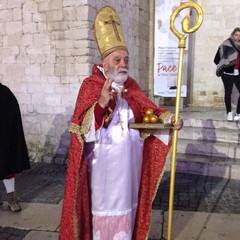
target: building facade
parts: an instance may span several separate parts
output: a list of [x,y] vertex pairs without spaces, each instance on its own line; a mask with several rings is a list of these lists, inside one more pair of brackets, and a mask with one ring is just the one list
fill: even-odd
[[[67,131],[75,105],[76,98],[83,79],[90,74],[93,63],[101,62],[93,34],[93,23],[97,10],[106,4],[115,8],[120,17],[130,56],[130,75],[136,79],[147,94],[152,98],[153,74],[153,35],[154,1],[128,0],[7,0],[0,2],[0,82],[10,88],[16,96],[20,105],[27,144],[32,161],[43,161],[61,163],[66,163],[68,150],[70,142],[70,137]],[[204,20],[201,27],[191,38],[190,66],[189,71],[187,104],[194,106],[204,106],[219,107],[223,106],[223,89],[221,80],[215,76],[215,67],[213,60],[218,45],[229,36],[233,28],[240,25],[240,18],[238,12],[232,9],[239,9],[240,4],[239,0],[231,0],[231,5],[229,2],[212,0],[197,1],[202,6],[204,14]]]

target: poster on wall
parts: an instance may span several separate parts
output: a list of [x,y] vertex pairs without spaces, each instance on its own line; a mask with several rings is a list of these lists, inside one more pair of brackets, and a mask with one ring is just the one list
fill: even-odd
[[[171,97],[176,97],[177,80],[178,74],[179,52],[179,39],[174,35],[170,29],[170,16],[174,11],[180,4],[181,0],[155,0],[155,16],[154,39],[155,43],[154,48],[154,96]],[[183,66],[182,73],[182,78],[181,97],[186,97],[187,91],[187,65],[188,57],[187,59],[188,45],[188,37],[186,40],[186,46],[184,50]],[[182,9],[177,16],[174,22],[174,26],[178,32],[183,33],[182,28],[181,22],[185,16],[189,15],[189,9]]]

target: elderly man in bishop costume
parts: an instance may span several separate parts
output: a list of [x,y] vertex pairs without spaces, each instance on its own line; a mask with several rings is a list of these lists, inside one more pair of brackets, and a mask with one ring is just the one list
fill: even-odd
[[169,131],[160,133],[150,134],[143,130],[129,129],[129,123],[141,123],[146,110],[150,109],[165,122],[172,123],[175,130],[182,128],[182,121],[174,122],[174,116],[164,108],[159,108],[147,98],[135,80],[128,75],[129,67],[129,56],[121,27],[120,20],[115,10],[106,5],[97,13],[94,24],[95,36],[102,60],[101,64],[93,66],[92,75],[85,79],[82,84],[79,92],[73,117],[69,130],[71,134],[71,146],[69,156],[59,239],[73,240],[128,240],[135,239],[140,240],[147,239],[150,223],[150,218],[152,203],[162,175],[167,156],[171,146]]

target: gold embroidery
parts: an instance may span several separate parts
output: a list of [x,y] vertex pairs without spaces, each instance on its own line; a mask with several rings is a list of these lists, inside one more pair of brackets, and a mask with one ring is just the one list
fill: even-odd
[[[95,104],[93,104],[93,106],[87,111],[85,115],[81,126],[78,125],[74,123],[71,123],[69,127],[69,131],[70,133],[74,133],[76,134],[78,139],[81,144],[83,146],[84,146],[84,142],[82,136],[82,134],[86,134],[89,130],[91,126],[93,115],[94,117],[94,112]],[[76,199],[74,199],[74,203],[75,205],[74,210],[73,223],[74,235],[74,239],[79,239],[79,231],[78,227],[79,223],[79,215],[78,217],[76,210],[77,212],[76,203]],[[79,181],[79,176],[76,176],[76,189],[78,189]],[[83,147],[81,148],[80,156],[82,157],[82,156],[83,150],[82,152]]]
[[168,163],[169,161],[171,166],[172,151],[172,145],[168,152],[166,156],[166,160],[161,173],[158,179],[156,188],[155,189],[154,194],[152,199],[152,203],[153,202],[156,196],[158,189],[160,185],[160,183],[162,179],[163,175],[165,172],[165,171]]
[[71,133],[75,133],[76,134],[79,141],[79,142],[83,143],[83,141],[81,135],[82,134],[81,131],[81,127],[78,125],[74,123],[71,123],[69,127],[69,130],[67,130]]
[[94,110],[96,103],[86,112],[81,126],[74,123],[71,123],[69,127],[69,131],[70,133],[74,133],[76,134],[79,141],[80,142],[83,144],[82,134],[86,134],[89,130],[91,126],[92,122],[92,119],[94,115]]
[[108,110],[110,113],[108,116],[105,120],[106,124],[107,123],[112,120],[113,115],[113,111],[109,106]]
[[113,16],[111,15],[109,15],[110,20],[108,21],[103,22],[106,24],[112,24],[112,26],[114,30],[117,40],[121,42],[121,38],[116,25],[119,25],[120,27],[120,23],[118,21],[114,20]]
[[[153,196],[151,200],[152,204],[155,198],[159,187],[164,174],[167,166],[167,162],[168,164],[169,160],[171,165],[172,148],[172,145],[168,152],[166,156],[165,162],[162,170],[158,178],[156,186],[154,191]],[[146,240],[150,237],[149,236],[150,226],[148,229],[147,235],[145,239]]]
[[165,112],[158,117],[163,120],[164,123],[169,123],[170,115],[171,117],[172,113],[168,111]]
[[155,132],[157,130],[153,129],[155,130],[150,129],[146,129],[144,130],[140,133],[140,137],[143,139],[145,139]]

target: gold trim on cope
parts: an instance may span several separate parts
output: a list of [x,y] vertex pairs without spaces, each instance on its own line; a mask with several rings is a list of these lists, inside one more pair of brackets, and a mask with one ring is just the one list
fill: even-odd
[[69,127],[69,131],[70,133],[74,133],[76,134],[79,141],[80,142],[83,144],[84,144],[84,142],[82,138],[82,134],[86,134],[89,130],[91,126],[93,117],[94,115],[94,110],[96,103],[94,103],[92,107],[88,109],[84,117],[82,124],[80,125],[73,123],[71,123]]

